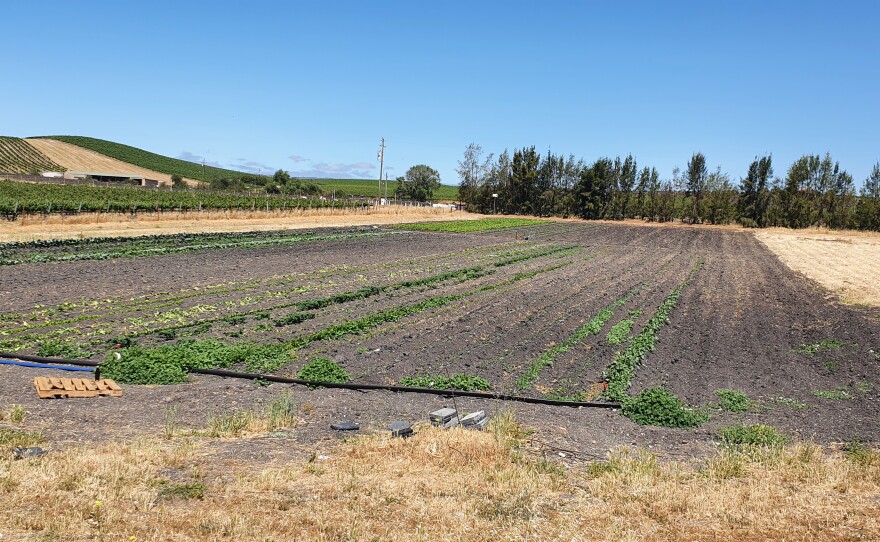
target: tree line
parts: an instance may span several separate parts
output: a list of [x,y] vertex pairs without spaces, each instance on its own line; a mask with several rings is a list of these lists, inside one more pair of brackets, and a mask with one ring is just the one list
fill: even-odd
[[876,163],[860,192],[856,190],[854,180],[830,155],[803,155],[789,167],[784,178],[775,177],[771,155],[756,157],[743,178],[736,182],[718,168],[710,172],[705,156],[699,152],[693,154],[684,171],[674,167],[671,178],[662,179],[655,167],[640,166],[632,155],[613,158],[603,157],[589,163],[570,155],[537,152],[534,146],[515,149],[512,155],[506,150],[496,157],[491,154],[484,157],[481,146],[471,143],[466,149],[457,169],[460,179],[459,198],[470,211],[619,220],[633,218],[662,222],[677,220],[691,223],[727,224],[739,223],[747,227],[778,226],[796,228],[819,226],[880,231],[880,162]]

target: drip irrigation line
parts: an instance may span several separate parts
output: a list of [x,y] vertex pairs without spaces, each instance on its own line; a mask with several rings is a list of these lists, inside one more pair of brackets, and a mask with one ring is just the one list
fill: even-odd
[[86,372],[93,372],[95,368],[79,367],[58,365],[50,364],[36,363],[24,361],[18,361],[6,359],[0,359],[0,364],[6,365],[10,365],[33,368],[49,369],[53,369],[69,371]]
[[[320,382],[256,373],[239,372],[221,369],[202,369],[194,368],[189,370],[190,373],[251,380],[260,380],[271,382],[360,391],[379,390],[406,393],[418,393],[442,396],[469,397],[555,406],[598,408],[621,408],[619,403],[568,401],[510,395],[497,393],[454,390],[371,384]],[[101,364],[97,361],[72,359],[50,358],[0,352],[0,357],[8,357],[29,361],[50,364],[60,364],[90,367],[97,367]]]
[[101,364],[95,361],[87,360],[52,358],[36,356],[14,353],[0,352],[0,357],[40,363],[51,364],[55,365],[60,364],[87,367],[97,367]]

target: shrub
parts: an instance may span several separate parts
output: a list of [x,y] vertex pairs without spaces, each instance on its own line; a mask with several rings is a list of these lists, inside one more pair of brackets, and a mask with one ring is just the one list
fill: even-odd
[[622,402],[622,410],[623,414],[638,424],[685,428],[698,426],[708,420],[708,415],[704,412],[691,408],[663,387],[654,387],[645,390],[638,395],[624,398]]
[[[338,383],[345,383],[351,380],[349,373],[334,361],[328,358],[319,357],[312,360],[307,363],[301,368],[297,374],[299,379],[315,382]],[[309,388],[316,389],[323,387],[318,385],[310,385]]]

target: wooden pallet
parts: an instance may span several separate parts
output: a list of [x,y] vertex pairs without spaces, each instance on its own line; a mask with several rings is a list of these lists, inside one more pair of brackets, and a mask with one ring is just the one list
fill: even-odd
[[102,395],[117,397],[123,396],[123,389],[111,379],[104,379],[96,381],[92,379],[70,378],[36,377],[34,381],[34,385],[40,398],[58,398],[62,397],[77,398],[87,398]]

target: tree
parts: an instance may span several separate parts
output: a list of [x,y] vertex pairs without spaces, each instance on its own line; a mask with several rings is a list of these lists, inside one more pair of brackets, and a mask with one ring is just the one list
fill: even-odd
[[432,198],[433,192],[440,187],[440,176],[438,172],[432,168],[426,165],[416,165],[408,169],[401,183],[399,181],[395,193],[396,197],[403,199],[409,199],[419,201],[425,201]]
[[181,175],[177,174],[174,174],[171,176],[172,186],[173,189],[187,189],[188,187],[187,183],[186,183]]
[[698,223],[702,221],[701,202],[708,180],[708,173],[705,156],[699,152],[692,155],[684,175],[687,185],[687,196],[691,198],[691,208],[689,212],[692,223]]
[[742,180],[739,200],[738,204],[740,216],[744,224],[755,227],[766,227],[768,220],[768,211],[770,199],[769,188],[769,181],[773,174],[772,161],[771,156],[763,156],[754,160],[750,165],[746,178]]
[[464,202],[468,204],[472,204],[476,198],[476,193],[482,185],[484,174],[480,160],[482,153],[482,148],[474,143],[470,143],[466,148],[463,159],[459,161],[457,171],[460,180],[459,193],[459,198]]

